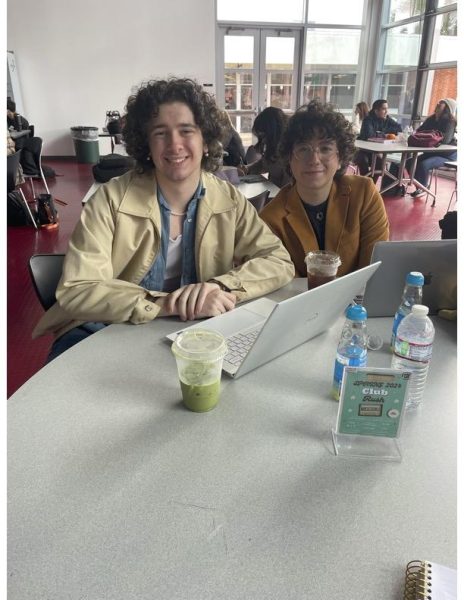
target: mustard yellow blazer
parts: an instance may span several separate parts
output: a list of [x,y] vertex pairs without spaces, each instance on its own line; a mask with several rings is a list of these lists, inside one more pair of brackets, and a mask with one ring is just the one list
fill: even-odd
[[[369,264],[374,244],[379,240],[389,240],[389,224],[382,197],[370,178],[356,175],[345,175],[334,181],[329,194],[326,216],[325,235],[325,249],[335,251],[340,255],[342,263],[338,271],[339,276],[352,272]],[[296,276],[306,277],[306,267],[304,259],[307,252],[319,249],[316,236],[298,193],[295,184],[283,188],[278,194],[259,214],[281,240],[288,251],[295,266]]]

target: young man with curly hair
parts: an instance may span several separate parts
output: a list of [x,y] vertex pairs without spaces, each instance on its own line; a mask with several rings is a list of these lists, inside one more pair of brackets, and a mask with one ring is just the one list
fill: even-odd
[[307,252],[320,249],[336,251],[340,256],[342,262],[337,275],[343,275],[369,265],[374,244],[389,237],[389,225],[382,197],[370,178],[344,174],[355,150],[355,135],[350,124],[343,115],[330,106],[313,101],[302,107],[290,118],[279,150],[293,178],[293,183],[286,186],[279,193],[259,214],[281,240],[289,252],[296,269],[297,276],[306,277],[305,256]]
[[53,332],[57,338],[51,350],[50,360],[81,339],[110,323],[145,323],[159,316],[178,316],[183,320],[214,316],[232,310],[237,302],[266,294],[286,284],[294,276],[294,269],[288,254],[279,240],[258,216],[254,208],[238,190],[211,174],[221,164],[222,152],[219,110],[213,98],[192,80],[172,78],[146,83],[128,100],[123,131],[127,152],[137,161],[135,169],[104,184],[87,203],[70,241],[56,295],[57,301],[42,318],[34,332],[35,336]]

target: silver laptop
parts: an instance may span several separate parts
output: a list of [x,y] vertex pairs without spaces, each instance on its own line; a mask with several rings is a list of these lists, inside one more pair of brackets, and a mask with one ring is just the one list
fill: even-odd
[[[279,302],[264,298],[257,299],[222,315],[203,321],[191,327],[214,330],[223,334],[227,339],[229,351],[223,363],[223,370],[232,377],[237,378],[302,344],[329,328],[343,313],[345,309],[357,294],[364,289],[366,282],[378,268],[381,263],[376,263],[313,289]],[[189,328],[185,328],[166,336],[173,342],[179,333]]]
[[457,240],[430,240],[428,241],[399,241],[377,242],[373,251],[371,262],[381,261],[383,263],[367,284],[363,302],[369,317],[393,316],[398,308],[405,283],[405,277],[411,271],[418,271],[424,274],[423,302],[429,309],[430,314],[436,314],[439,309],[446,308],[453,309],[457,307]]

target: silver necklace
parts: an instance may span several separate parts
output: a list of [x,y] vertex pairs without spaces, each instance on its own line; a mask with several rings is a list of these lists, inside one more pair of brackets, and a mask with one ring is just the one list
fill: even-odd
[[187,212],[179,213],[177,213],[171,210],[170,213],[171,215],[176,216],[184,216],[188,213]]

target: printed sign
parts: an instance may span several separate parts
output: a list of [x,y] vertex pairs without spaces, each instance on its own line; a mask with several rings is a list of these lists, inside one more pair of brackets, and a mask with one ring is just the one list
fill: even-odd
[[406,401],[408,384],[411,373],[407,371],[401,371],[389,369],[362,367],[345,367],[341,389],[340,404],[337,421],[337,433],[386,437],[395,438],[399,436],[400,427],[404,406]]

